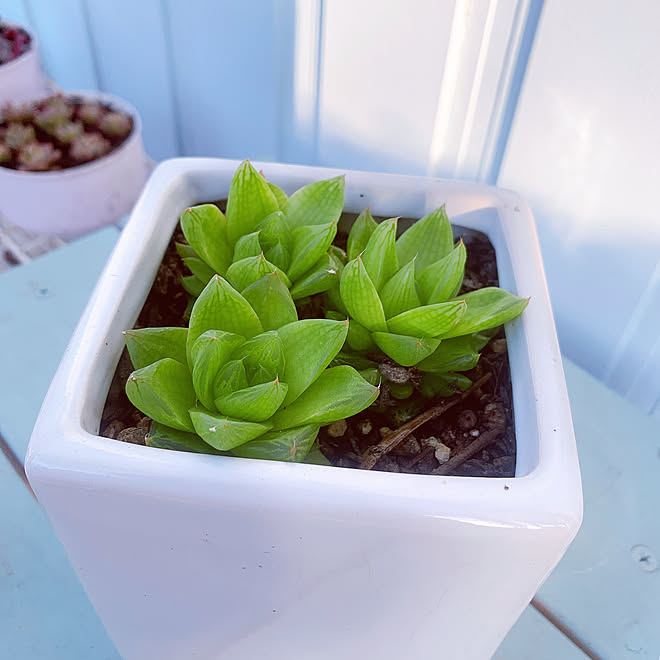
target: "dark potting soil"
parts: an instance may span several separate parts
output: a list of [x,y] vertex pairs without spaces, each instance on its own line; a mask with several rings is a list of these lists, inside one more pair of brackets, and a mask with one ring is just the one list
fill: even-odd
[[[85,165],[105,157],[111,154],[129,139],[133,132],[134,125],[133,118],[120,110],[106,103],[99,103],[105,112],[118,112],[129,118],[131,123],[131,129],[125,136],[112,136],[101,133],[100,129],[93,129],[86,125],[87,132],[97,132],[110,142],[111,146],[110,150],[101,157],[89,161],[81,162],[70,157],[69,152],[70,144],[60,141],[54,136],[49,134],[32,121],[14,122],[33,126],[35,133],[35,140],[42,144],[50,143],[63,154],[47,171],[57,171]],[[19,150],[12,150],[12,155],[10,159],[0,165],[9,169],[20,170],[18,158]],[[79,120],[79,110],[84,102],[78,97],[70,97],[75,110],[71,121]],[[0,132],[8,127],[8,123],[0,120]],[[46,100],[34,105],[37,110],[42,110]],[[44,172],[31,172],[37,175]]]
[[[516,451],[510,370],[504,333],[501,329],[482,351],[477,367],[466,373],[474,385],[464,393],[457,392],[450,397],[427,400],[417,393],[405,401],[393,398],[384,379],[379,398],[370,408],[351,418],[322,428],[319,435],[320,450],[334,466],[409,473],[494,477],[514,477]],[[135,327],[186,326],[189,297],[180,284],[180,276],[188,274],[173,244],[184,239],[178,229],[168,247],[150,292]],[[151,422],[127,400],[124,385],[133,368],[124,349],[110,388],[100,424],[100,435],[142,445]],[[462,292],[498,284],[494,248],[483,233],[455,226],[455,235],[463,238],[467,248],[466,275]],[[416,369],[399,367],[398,377],[417,383],[421,376]],[[385,374],[393,366],[384,361],[380,368]],[[403,433],[411,427],[417,427],[407,434]],[[397,435],[406,435],[397,443]]]

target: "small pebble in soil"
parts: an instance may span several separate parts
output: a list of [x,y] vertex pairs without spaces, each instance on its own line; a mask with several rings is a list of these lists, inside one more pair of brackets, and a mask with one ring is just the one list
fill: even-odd
[[498,354],[502,353],[507,350],[507,343],[505,338],[499,338],[501,339],[496,339],[491,342],[491,348],[494,353]]
[[439,443],[434,452],[436,459],[439,464],[444,464],[449,460],[451,452],[450,448],[442,443]]
[[407,438],[392,450],[392,454],[404,457],[409,457],[416,456],[422,450],[419,441],[413,435],[409,435]]
[[141,445],[145,445],[145,429],[143,428],[130,427],[121,431],[117,436],[117,440],[124,442]]
[[119,420],[115,420],[109,424],[105,430],[104,436],[109,438],[114,439],[118,438],[119,434],[125,429],[125,424]]
[[398,384],[407,383],[410,379],[410,373],[407,368],[394,364],[384,362],[384,363],[379,364],[379,371],[383,376],[392,382]]
[[391,433],[392,433],[392,429],[388,427],[380,427],[379,429],[379,433],[382,439],[383,438],[384,438]]
[[347,423],[345,419],[341,419],[332,423],[328,426],[327,431],[328,435],[335,438],[342,437],[346,433],[347,427]]
[[490,428],[505,426],[506,422],[506,413],[500,404],[494,402],[486,405],[483,410],[486,425]]
[[367,435],[372,432],[373,427],[372,422],[366,419],[358,423],[358,429],[361,435]]
[[473,411],[468,409],[462,411],[459,415],[457,421],[459,427],[464,430],[468,430],[472,429],[477,425],[478,421],[477,414]]

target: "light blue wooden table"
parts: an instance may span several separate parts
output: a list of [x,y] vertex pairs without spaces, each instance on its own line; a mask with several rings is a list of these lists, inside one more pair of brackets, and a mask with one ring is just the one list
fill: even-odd
[[[660,527],[656,510],[660,492],[660,427],[571,363],[565,363],[584,482],[585,514],[583,527],[568,553],[534,600],[540,611],[530,605],[493,658],[500,660],[585,660],[589,657],[611,660],[657,660],[660,656]],[[117,660],[118,655],[86,597],[44,514],[5,456],[0,457],[0,660]],[[0,362],[4,379],[0,399],[0,432],[11,450],[21,461],[41,402],[67,342],[119,232],[110,227],[0,276]]]

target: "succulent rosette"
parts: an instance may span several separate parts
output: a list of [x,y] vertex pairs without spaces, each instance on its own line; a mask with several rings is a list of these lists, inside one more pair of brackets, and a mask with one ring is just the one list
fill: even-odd
[[370,405],[378,395],[379,389],[365,380],[352,366],[344,365],[328,368],[346,340],[348,322],[324,319],[298,320],[294,302],[281,274],[276,270],[263,275],[256,260],[241,267],[241,293],[220,275],[214,275],[198,297],[192,309],[188,328],[150,328],[125,331],[125,340],[135,370],[127,381],[126,392],[130,401],[153,421],[147,440],[147,445],[207,453],[228,452],[238,456],[302,462],[309,452],[321,426],[354,415]]
[[278,270],[295,301],[327,290],[337,284],[342,264],[342,252],[331,247],[337,232],[337,223],[342,212],[344,200],[344,177],[338,177],[306,185],[289,197],[279,188],[268,181],[246,160],[238,168],[232,180],[228,197],[226,215],[214,204],[204,204],[187,209],[181,216],[181,227],[189,245],[179,244],[176,248],[193,275],[183,278],[183,285],[190,294],[197,296],[214,274],[219,274],[240,290],[241,285],[240,274],[244,269],[258,267],[264,273]]
[[415,367],[426,374],[422,388],[426,394],[451,393],[451,385],[464,389],[471,381],[455,372],[470,370],[476,365],[481,350],[496,327],[512,320],[524,310],[529,301],[496,287],[489,287],[458,295],[463,283],[467,253],[462,240],[455,245],[451,226],[443,206],[416,222],[397,239],[397,217],[376,224],[368,209],[357,218],[348,237],[348,262],[342,271],[339,287],[326,297],[332,309],[330,317],[338,318],[346,312],[350,318],[350,328],[347,338],[348,348],[358,353],[382,353],[403,367]]

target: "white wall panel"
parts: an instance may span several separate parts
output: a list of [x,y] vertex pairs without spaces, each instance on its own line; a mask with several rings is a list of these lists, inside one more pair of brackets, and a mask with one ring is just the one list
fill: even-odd
[[550,0],[546,1],[499,181],[500,185],[516,189],[529,200],[536,217],[562,347],[567,355],[650,412],[660,393],[660,219],[657,208],[657,192],[660,173],[660,76],[657,34],[660,23],[660,2],[649,0],[623,4],[615,0],[572,3]]
[[322,52],[320,65],[318,161],[330,165],[486,180],[492,171],[498,138],[502,128],[530,9],[539,3],[528,0],[457,0],[453,2],[438,2],[434,0],[389,0],[378,3],[377,11],[373,0],[328,0],[324,5],[322,25]]

